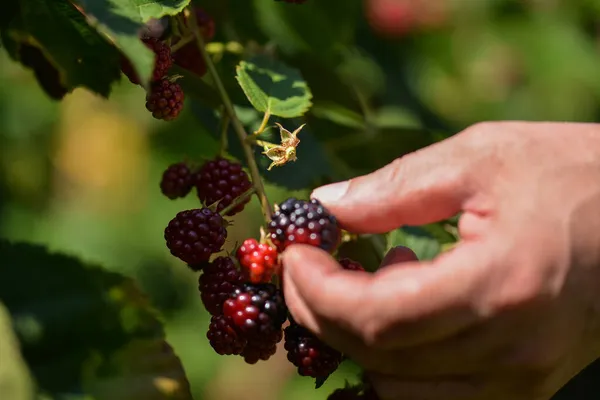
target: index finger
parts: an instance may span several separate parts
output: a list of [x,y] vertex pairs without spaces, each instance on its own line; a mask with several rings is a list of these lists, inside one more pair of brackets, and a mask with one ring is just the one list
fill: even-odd
[[411,346],[430,342],[456,333],[474,324],[479,318],[472,306],[472,296],[486,268],[479,268],[484,261],[483,252],[473,249],[474,244],[461,244],[450,253],[428,262],[405,262],[397,266],[389,266],[375,274],[359,274],[343,270],[332,257],[321,250],[307,246],[293,245],[283,254],[286,300],[295,319],[330,343],[340,341],[340,329],[345,331],[368,346],[381,349]]

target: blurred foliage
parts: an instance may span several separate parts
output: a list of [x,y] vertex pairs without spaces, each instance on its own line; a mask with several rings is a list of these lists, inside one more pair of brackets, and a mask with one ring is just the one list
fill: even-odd
[[[202,79],[183,73],[182,83],[187,97],[185,110],[177,121],[166,123],[154,120],[144,107],[144,90],[118,78],[118,56],[111,43],[130,58],[144,77],[150,73],[150,55],[137,38],[141,24],[151,17],[178,12],[187,2],[183,0],[139,1],[104,0],[75,3],[94,13],[96,20],[67,19],[71,24],[59,23],[75,9],[37,0],[23,0],[7,4],[0,16],[3,48],[0,52],[0,238],[36,243],[83,260],[82,265],[97,264],[136,282],[162,316],[167,339],[184,366],[194,398],[210,400],[258,399],[324,400],[332,390],[355,378],[357,367],[348,362],[316,392],[311,380],[298,377],[281,350],[271,361],[248,367],[241,359],[216,356],[205,338],[209,318],[197,294],[197,277],[169,253],[163,242],[163,228],[178,211],[200,205],[194,196],[173,202],[163,198],[157,186],[166,165],[184,159],[199,161],[219,152],[218,97],[208,76]],[[262,115],[254,110],[236,79],[236,65],[258,54],[273,56],[297,71],[310,90],[312,106],[305,115],[293,119],[273,118],[289,129],[308,123],[299,136],[298,161],[267,172],[268,160],[255,150],[272,203],[293,196],[306,198],[314,186],[370,172],[404,154],[445,138],[478,121],[509,119],[573,121],[598,121],[600,117],[600,4],[594,0],[440,0],[433,2],[398,0],[309,0],[301,6],[268,0],[197,1],[217,20],[216,43],[239,42],[245,49],[244,54],[226,52],[217,58],[217,68],[247,130],[258,128]],[[388,247],[399,244],[411,246],[423,258],[433,258],[455,240],[455,225],[447,222],[421,227],[405,227],[386,235],[367,237],[343,246],[340,253],[360,259],[373,270]],[[63,272],[70,264],[10,259],[2,254],[0,272],[19,265],[21,275],[0,275],[0,294],[15,327],[15,309],[33,312],[41,297],[29,304],[11,303],[7,295],[43,291],[43,283],[69,284]],[[62,73],[62,83],[69,93],[62,102],[51,100],[36,79],[36,73],[20,64],[24,38],[45,48],[44,57]],[[11,369],[0,366],[0,393],[15,399],[26,398],[31,379],[44,386],[40,371],[29,365],[33,352],[24,346],[21,354],[10,352]],[[230,228],[226,251],[249,236],[257,236],[263,218],[255,198]],[[91,343],[83,339],[56,345],[65,353]],[[243,154],[232,130],[229,135],[230,153],[239,158]],[[108,385],[89,386],[101,393],[122,386],[124,381],[106,381]],[[28,275],[28,265],[46,275],[37,282]],[[127,354],[126,347],[112,359],[142,362]],[[65,326],[67,339],[82,322],[74,320]],[[403,14],[382,10],[383,3],[405,8]],[[0,350],[19,339],[2,334]],[[89,336],[98,322],[90,319],[83,327]],[[272,141],[278,130],[268,129],[261,138]],[[8,331],[5,315],[0,314],[0,331]],[[116,399],[122,393],[97,397]],[[143,371],[143,365],[134,364],[133,371]],[[78,287],[75,271],[70,284]],[[69,319],[68,307],[59,318]],[[87,370],[93,377],[95,363]]]

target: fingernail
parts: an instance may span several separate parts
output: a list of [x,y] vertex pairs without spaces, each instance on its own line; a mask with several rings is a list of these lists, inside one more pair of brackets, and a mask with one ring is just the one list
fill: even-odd
[[315,198],[324,203],[333,203],[339,201],[346,193],[348,189],[349,185],[349,181],[340,182],[323,186],[314,190],[311,195],[311,198]]

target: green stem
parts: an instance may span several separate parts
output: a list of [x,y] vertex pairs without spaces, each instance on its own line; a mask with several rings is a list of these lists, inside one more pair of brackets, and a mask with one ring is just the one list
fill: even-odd
[[175,53],[176,52],[186,45],[196,39],[193,35],[189,35],[191,36],[182,37],[178,42],[171,46],[171,53]]
[[221,122],[220,149],[220,154],[222,157],[226,155],[228,147],[228,131],[230,120],[229,115],[223,111],[221,112],[222,116]]
[[253,187],[248,190],[239,196],[229,205],[220,212],[220,215],[224,216],[232,210],[238,206],[246,201],[247,198],[256,192],[256,191],[255,187]]
[[267,125],[269,121],[271,115],[269,111],[266,111],[263,117],[263,119],[259,128],[253,133],[256,137],[257,136],[263,133],[267,127]]
[[245,130],[234,109],[233,104],[219,76],[215,66],[205,48],[204,44],[204,40],[198,26],[194,12],[188,9],[190,17],[192,21],[192,28],[198,48],[202,55],[216,87],[219,93],[226,111],[230,119],[234,129],[243,148],[245,156],[256,192],[261,204],[262,211],[266,221],[271,221],[272,210],[268,200],[264,186],[254,155],[252,147],[246,141],[247,135]]

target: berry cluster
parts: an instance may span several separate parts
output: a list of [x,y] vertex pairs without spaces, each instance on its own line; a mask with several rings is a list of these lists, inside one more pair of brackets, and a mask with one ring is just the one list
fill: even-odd
[[[181,86],[177,81],[181,76],[176,75],[172,76],[169,75],[171,68],[175,65],[201,77],[205,74],[207,69],[202,55],[194,38],[193,32],[186,22],[174,29],[168,28],[169,19],[158,21],[151,21],[140,34],[142,42],[154,53],[154,65],[146,95],[146,108],[154,118],[166,121],[175,120],[180,114],[184,105],[185,94]],[[195,17],[205,42],[211,41],[215,34],[215,22],[202,8],[194,7]],[[134,85],[142,85],[141,80],[129,59],[122,54],[121,61],[121,70]]]
[[[165,240],[171,253],[183,261],[194,271],[200,272],[198,287],[202,304],[211,316],[206,337],[216,354],[242,357],[246,363],[252,364],[270,359],[276,352],[281,342],[289,360],[297,369],[299,375],[315,378],[318,384],[322,384],[338,367],[344,358],[342,353],[320,340],[316,335],[296,322],[289,314],[282,291],[280,255],[290,244],[303,244],[316,246],[334,255],[341,242],[341,231],[336,220],[318,200],[301,200],[291,197],[278,205],[271,219],[261,232],[260,239],[247,238],[228,255],[215,255],[222,251],[226,240],[229,223],[226,219],[242,211],[249,200],[247,196],[252,185],[241,165],[219,156],[197,167],[181,162],[169,166],[163,175],[159,188],[168,199],[186,197],[195,186],[204,208],[181,211],[165,228]],[[346,388],[335,392],[333,399],[376,399],[366,395],[364,391]],[[361,264],[348,258],[339,258],[340,267],[355,273],[366,273]]]

